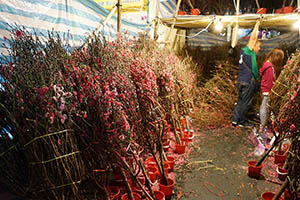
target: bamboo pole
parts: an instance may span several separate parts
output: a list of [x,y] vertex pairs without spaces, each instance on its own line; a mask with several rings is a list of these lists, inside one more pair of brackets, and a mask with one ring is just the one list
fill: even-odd
[[259,9],[260,7],[258,0],[254,0],[256,1],[257,8]]
[[158,20],[159,6],[159,0],[154,1],[156,2],[155,9],[155,20],[154,31],[154,35],[153,33],[154,40],[157,40],[158,38],[157,32],[158,26]]
[[116,11],[117,9],[117,5],[115,5],[111,11],[102,22],[98,25],[93,33],[88,36],[88,38],[87,38],[82,46],[85,46],[86,45],[93,34],[98,32],[102,26],[102,28],[104,28],[106,24],[111,18]]
[[173,18],[171,28],[168,33],[166,40],[168,43],[169,38],[171,33],[174,28],[177,17],[178,12],[181,1],[182,0],[178,0],[176,7],[176,8]]
[[237,16],[236,19],[235,23],[236,23],[234,28],[233,31],[231,45],[233,48],[237,45],[238,39],[238,19],[240,4],[240,0],[237,0],[236,15]]
[[283,7],[285,7],[286,0],[283,0],[282,8]]
[[117,33],[120,33],[121,21],[121,0],[118,0],[117,6],[118,10],[117,21]]
[[278,200],[279,198],[287,187],[288,187],[289,183],[288,177],[283,184],[281,186],[279,190],[272,199],[273,200]]

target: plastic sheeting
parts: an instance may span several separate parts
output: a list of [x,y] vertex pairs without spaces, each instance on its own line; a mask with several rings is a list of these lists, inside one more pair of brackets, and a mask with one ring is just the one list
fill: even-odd
[[[90,34],[100,26],[101,22],[103,22],[109,13],[110,12],[91,0],[10,0],[0,0],[0,43],[8,43],[10,36],[10,30],[12,26],[23,26],[32,33],[35,32],[40,37],[47,36],[48,31],[56,31],[60,34],[61,38],[68,38],[68,42],[74,47],[80,46]],[[122,20],[121,32],[128,32],[131,37],[138,36],[139,32],[142,32],[147,29],[147,23],[136,23],[126,20]],[[117,24],[117,17],[116,14],[106,23],[106,25],[100,29],[105,36],[114,38],[116,34]],[[0,53],[4,56],[8,55],[4,48],[0,48]]]

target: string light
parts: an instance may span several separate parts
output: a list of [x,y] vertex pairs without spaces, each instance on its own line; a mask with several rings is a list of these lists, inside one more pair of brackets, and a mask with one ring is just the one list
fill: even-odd
[[215,30],[217,31],[221,31],[223,28],[223,23],[222,25],[221,20],[217,20],[219,21],[215,22]]

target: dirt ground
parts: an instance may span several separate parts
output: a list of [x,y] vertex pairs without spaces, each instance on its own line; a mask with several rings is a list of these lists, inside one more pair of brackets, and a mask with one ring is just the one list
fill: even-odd
[[184,164],[179,165],[175,168],[176,174],[176,180],[175,193],[171,199],[190,200],[213,200],[217,199],[236,200],[252,200],[261,199],[261,194],[266,191],[276,192],[279,188],[282,182],[277,178],[276,167],[273,156],[270,156],[263,162],[264,166],[261,175],[259,179],[254,179],[247,176],[248,167],[247,160],[257,160],[261,159],[253,154],[254,147],[247,142],[247,137],[251,130],[248,128],[237,128],[229,127],[227,128],[208,130],[200,130],[195,127],[195,137],[192,143],[189,144],[189,154],[185,157]]

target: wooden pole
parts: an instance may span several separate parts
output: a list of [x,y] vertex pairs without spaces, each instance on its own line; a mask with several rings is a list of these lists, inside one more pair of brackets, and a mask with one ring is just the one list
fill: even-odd
[[155,6],[155,19],[154,32],[153,37],[154,35],[154,40],[157,40],[158,38],[157,32],[158,26],[158,20],[159,6],[159,0],[156,0],[155,3],[156,3]]
[[260,7],[258,0],[254,0],[256,1],[257,8],[259,9]]
[[273,200],[278,200],[279,198],[287,187],[288,187],[289,183],[288,177],[283,184],[281,186],[279,190],[272,199]]
[[178,11],[180,6],[181,0],[178,0],[176,7],[175,13],[174,14],[172,23],[171,28],[168,33],[166,40],[168,42],[169,42],[169,38],[171,33],[174,28],[177,17]]
[[297,11],[299,14],[300,4],[300,0],[297,0],[297,9],[298,7]]
[[101,27],[104,28],[108,20],[110,20],[113,15],[116,11],[117,10],[117,6],[115,5],[111,11],[101,23],[102,24],[99,24],[93,33],[88,36],[88,38],[87,38],[82,46],[86,46],[86,45],[91,37],[92,37],[93,34],[97,33],[100,29]]
[[237,15],[236,19],[235,23],[236,23],[234,28],[233,31],[231,44],[231,48],[232,46],[233,48],[237,45],[238,41],[238,20],[239,12],[240,4],[240,0],[237,0],[236,13],[236,17]]
[[283,0],[282,8],[283,7],[285,7],[286,0]]
[[117,19],[117,33],[120,33],[121,21],[121,0],[118,0],[117,7],[118,11],[117,14],[118,12]]

